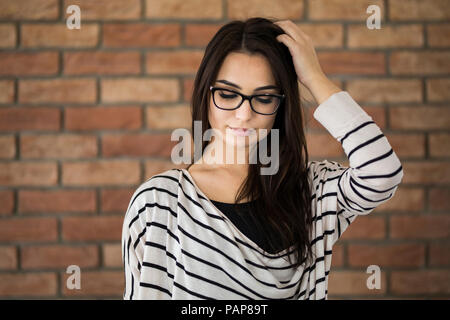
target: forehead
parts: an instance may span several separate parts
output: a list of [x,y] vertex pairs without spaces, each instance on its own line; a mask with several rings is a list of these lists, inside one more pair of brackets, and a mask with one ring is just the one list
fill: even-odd
[[250,54],[233,52],[228,54],[223,63],[219,71],[217,79],[224,79],[238,84],[242,87],[256,87],[270,84],[274,84],[274,79],[270,65],[266,57],[260,54]]

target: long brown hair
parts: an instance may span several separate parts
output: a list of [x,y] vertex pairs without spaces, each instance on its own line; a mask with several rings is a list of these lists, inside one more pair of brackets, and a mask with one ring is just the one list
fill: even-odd
[[[260,168],[265,166],[260,163],[250,164],[248,174],[235,198],[235,203],[239,203],[242,199],[251,199],[251,214],[258,232],[263,232],[272,251],[277,252],[294,245],[295,261],[294,265],[289,254],[289,262],[295,269],[312,256],[310,237],[312,221],[310,184],[307,171],[308,157],[297,78],[291,55],[287,47],[276,40],[276,36],[285,32],[267,18],[256,17],[243,21],[233,21],[221,27],[208,44],[195,78],[191,102],[192,112],[192,132],[194,132],[194,121],[201,121],[202,135],[211,127],[208,120],[210,93],[209,86],[214,83],[223,61],[230,52],[240,52],[250,54],[262,54],[268,60],[277,86],[281,88],[285,98],[277,111],[273,128],[279,129],[279,171],[272,175],[260,175]],[[201,146],[202,154],[209,141],[202,141]],[[270,153],[270,133],[267,137],[267,147]],[[271,230],[266,230],[262,225],[268,225]]]

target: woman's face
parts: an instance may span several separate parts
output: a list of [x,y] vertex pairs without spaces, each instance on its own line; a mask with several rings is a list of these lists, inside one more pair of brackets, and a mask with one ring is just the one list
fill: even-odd
[[[208,119],[213,130],[218,133],[227,147],[231,146],[246,147],[255,143],[265,137],[273,126],[277,114],[267,115],[258,114],[251,109],[249,100],[245,100],[238,109],[230,110],[224,110],[217,108],[214,104],[212,95],[211,95],[209,107]],[[243,53],[231,52],[225,59],[219,71],[216,82],[212,86],[228,89],[231,89],[243,94],[247,95],[269,93],[274,93],[278,94],[281,92],[276,88],[272,88],[257,90],[257,88],[269,86],[276,86],[274,78],[267,59],[262,54],[255,54],[251,55]],[[237,132],[231,128],[244,128],[251,129],[244,136],[242,132]],[[267,129],[266,133],[257,129]]]

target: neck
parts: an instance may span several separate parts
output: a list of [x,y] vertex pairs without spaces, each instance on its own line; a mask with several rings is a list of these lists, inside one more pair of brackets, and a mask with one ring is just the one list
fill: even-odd
[[212,169],[223,169],[229,172],[240,175],[247,175],[250,162],[250,157],[249,159],[250,152],[253,152],[253,147],[246,146],[232,145],[227,144],[225,141],[213,138],[211,142],[206,146],[202,156],[196,163],[199,163]]

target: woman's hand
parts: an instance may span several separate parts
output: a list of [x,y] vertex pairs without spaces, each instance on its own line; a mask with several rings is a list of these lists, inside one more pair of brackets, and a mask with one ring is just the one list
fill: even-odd
[[277,36],[277,40],[287,46],[291,54],[298,79],[304,86],[308,88],[313,95],[315,99],[319,104],[328,98],[333,93],[342,91],[330,81],[323,72],[319,63],[311,38],[299,28],[296,24],[289,20],[273,22],[278,26],[283,29],[285,33]]

